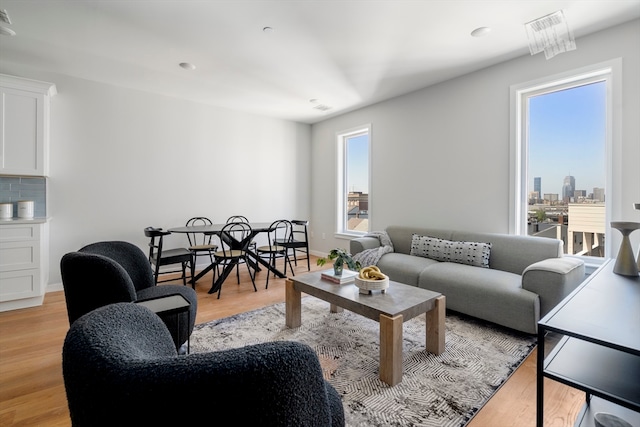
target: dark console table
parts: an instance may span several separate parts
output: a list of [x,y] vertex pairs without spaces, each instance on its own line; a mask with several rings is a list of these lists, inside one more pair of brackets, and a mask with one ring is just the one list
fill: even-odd
[[[575,426],[595,426],[593,415],[598,412],[607,412],[618,416],[634,426],[640,426],[640,277],[623,276],[613,273],[614,260],[608,260],[572,293],[542,319],[538,323],[537,384],[537,427],[543,427],[544,395],[544,376],[586,392],[586,402],[576,421]],[[550,331],[563,336],[545,358],[545,338]]]

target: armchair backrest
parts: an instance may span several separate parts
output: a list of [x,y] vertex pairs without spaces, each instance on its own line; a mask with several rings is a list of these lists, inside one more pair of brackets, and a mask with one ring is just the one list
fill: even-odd
[[147,308],[129,302],[100,307],[77,320],[67,334],[63,347],[63,375],[71,419],[74,427],[91,426],[201,424],[202,409],[214,404],[228,413],[241,414],[239,424],[267,426],[344,426],[344,412],[338,393],[324,380],[317,356],[311,348],[301,343],[283,341],[266,343],[222,351],[178,356],[170,336],[162,321]]
[[95,254],[79,252],[66,253],[62,258],[60,266],[69,321],[72,325],[79,317],[95,309],[105,305],[120,302],[136,301],[136,293],[133,283],[124,268],[116,262],[106,256]]
[[79,250],[80,252],[101,255],[110,258],[123,267],[128,274],[133,284],[136,291],[155,286],[153,274],[150,263],[145,254],[139,247],[131,243],[123,241],[105,241],[91,244],[84,247]]
[[[142,421],[143,417],[155,412],[156,408],[145,404],[148,395],[138,394],[142,388],[150,386],[146,381],[145,363],[164,357],[176,356],[177,352],[170,334],[162,320],[149,309],[130,303],[118,303],[99,308],[81,317],[73,324],[68,332],[63,345],[62,364],[65,387],[72,425],[75,426],[155,425],[151,422],[138,424],[132,421],[134,419]],[[183,414],[185,408],[181,408],[178,413]]]

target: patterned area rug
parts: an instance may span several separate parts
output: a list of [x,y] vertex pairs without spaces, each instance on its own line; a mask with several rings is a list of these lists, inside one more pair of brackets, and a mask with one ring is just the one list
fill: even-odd
[[329,304],[313,297],[305,297],[302,301],[302,326],[294,329],[285,328],[285,307],[283,303],[203,324],[197,325],[191,338],[191,349],[193,353],[219,350],[267,341],[286,340],[303,342],[311,346],[318,354],[325,376],[342,396],[348,426],[465,426],[534,348],[536,338],[474,319],[447,312],[446,323],[446,352],[439,356],[425,352],[425,315],[420,316],[404,323],[403,336],[403,381],[392,388],[379,380],[379,323],[348,311],[335,314],[329,312]]

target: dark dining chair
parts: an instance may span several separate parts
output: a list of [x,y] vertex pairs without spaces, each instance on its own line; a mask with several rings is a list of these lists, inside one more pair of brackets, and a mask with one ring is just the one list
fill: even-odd
[[[245,223],[249,224],[249,221],[246,216],[238,215],[232,215],[227,219],[226,223],[239,222]],[[249,244],[247,248],[249,250],[255,253],[256,252],[257,244],[253,239]],[[237,266],[238,272],[237,272],[239,275],[239,264],[245,261],[241,261]]]
[[[308,272],[310,269],[309,244],[308,235],[308,225],[309,221],[305,220],[291,220],[292,228],[290,239],[286,241],[277,241],[278,244],[287,248],[287,250],[293,250],[293,255],[294,265],[297,266],[297,259],[307,259]],[[298,258],[298,252],[302,252],[306,256]],[[296,273],[292,271],[294,277]]]
[[[284,261],[284,272],[286,276],[287,264],[288,263],[291,271],[293,272],[293,268],[288,255],[288,248],[278,242],[291,242],[292,224],[287,220],[277,220],[271,224],[267,232],[267,236],[268,244],[266,245],[257,247],[256,252],[258,256],[268,258],[268,262],[275,270],[276,264],[276,260],[281,257]],[[268,288],[270,272],[267,269],[266,288]]]
[[231,216],[227,219],[226,223],[236,222],[240,222],[249,223],[247,217],[240,215],[234,215],[232,216]]
[[[186,270],[189,265],[191,272],[192,253],[186,248],[178,248],[166,249],[164,246],[164,237],[172,233],[163,230],[160,228],[148,227],[144,229],[145,236],[150,237],[148,259],[151,265],[154,266],[154,279],[156,284],[176,280],[173,278],[159,280],[160,274],[171,274],[181,272],[181,278],[185,287],[187,283],[187,275]],[[180,269],[172,269],[160,271],[161,266],[175,265],[180,264]],[[195,283],[192,283],[192,286],[195,290]]]
[[[250,225],[244,222],[232,222],[225,225],[221,230],[219,235],[221,243],[220,248],[214,255],[217,266],[223,266],[223,269],[218,279],[220,283],[218,290],[218,299],[220,298],[221,290],[223,281],[227,278],[231,271],[236,267],[236,272],[238,284],[240,284],[239,270],[238,266],[242,261],[246,265],[255,291],[257,291],[255,284],[255,274],[249,265],[247,250],[253,236],[253,232]],[[215,286],[216,280],[214,277],[213,283]]]
[[[227,220],[226,223],[237,222],[249,223],[249,221],[246,216],[238,215],[232,215],[234,216],[230,216]],[[255,241],[251,241],[249,247],[251,250],[255,251],[257,245]]]
[[[195,272],[198,257],[207,256],[212,264],[214,263],[214,254],[218,247],[215,243],[213,238],[216,233],[186,233],[189,242],[189,246],[188,248],[192,255],[191,266],[191,277],[195,278]],[[192,217],[186,222],[186,226],[212,225],[213,224],[212,220],[206,217]],[[215,278],[216,271],[214,268],[213,273]]]

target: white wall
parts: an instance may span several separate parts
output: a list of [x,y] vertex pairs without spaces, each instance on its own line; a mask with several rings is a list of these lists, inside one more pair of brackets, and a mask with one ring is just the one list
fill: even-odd
[[[88,81],[2,62],[0,73],[53,82],[59,91],[52,101],[51,152],[48,213],[51,217],[50,285],[60,284],[59,260],[66,253],[94,241],[119,238],[146,247],[142,229],[150,225],[167,228],[183,224],[192,215],[206,215],[222,221],[232,214],[244,214],[254,221],[268,221],[280,217],[309,217],[313,233],[312,250],[326,252],[333,247],[348,247],[348,242],[333,238],[335,227],[335,132],[367,123],[372,123],[373,159],[372,229],[379,230],[390,224],[422,225],[500,232],[508,232],[509,206],[509,86],[620,57],[623,61],[622,146],[613,148],[620,161],[614,175],[613,220],[640,221],[640,214],[630,206],[640,199],[640,23],[636,21],[577,40],[578,49],[546,61],[542,55],[526,56],[310,126],[257,116]],[[182,243],[183,236],[176,236],[170,243]],[[637,249],[640,234],[632,235]]]
[[[612,220],[640,221],[640,212],[632,210],[632,203],[640,201],[640,21],[636,20],[577,40],[577,50],[559,55],[548,61],[541,55],[528,55],[400,97],[312,125],[312,216],[310,221],[314,236],[311,247],[318,252],[327,252],[334,247],[348,247],[348,242],[335,237],[335,133],[366,123],[372,123],[372,170],[371,230],[383,230],[387,225],[400,224],[507,233],[509,229],[510,103],[509,96],[510,86],[621,57],[623,66],[622,129],[621,145],[614,146],[614,194],[608,195],[613,207]],[[613,231],[614,248],[619,247],[619,236]],[[635,233],[634,249],[640,244],[640,233]]]
[[[183,225],[189,217],[203,215],[222,223],[232,214],[243,214],[253,221],[270,221],[280,218],[308,218],[310,214],[309,192],[310,126],[222,109],[191,102],[29,69],[4,63],[0,72],[55,83],[58,91],[51,104],[51,145],[48,213],[50,217],[50,286],[61,283],[59,263],[62,256],[89,243],[102,240],[127,240],[146,250],[147,240],[142,232],[146,225],[167,228]],[[185,235],[172,236],[167,244],[186,245]]]

